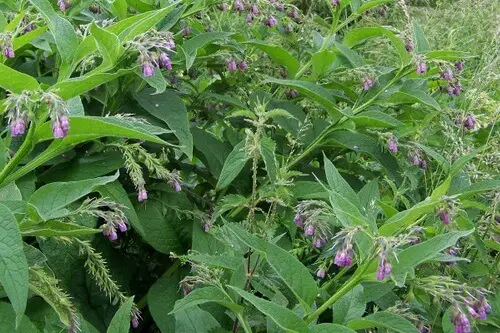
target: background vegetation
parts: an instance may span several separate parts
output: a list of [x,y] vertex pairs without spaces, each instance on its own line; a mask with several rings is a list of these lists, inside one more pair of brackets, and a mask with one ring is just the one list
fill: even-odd
[[499,99],[499,1],[351,0],[183,0],[0,0],[0,132],[0,332],[262,332],[401,332],[497,332],[500,328],[499,266],[500,212],[500,137],[498,133]]

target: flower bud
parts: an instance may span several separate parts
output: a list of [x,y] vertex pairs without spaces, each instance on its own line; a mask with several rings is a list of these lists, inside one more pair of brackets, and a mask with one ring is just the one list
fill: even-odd
[[122,221],[117,222],[118,227],[121,233],[122,232],[126,232],[127,230],[127,226],[125,222],[126,221],[120,220]]
[[271,28],[275,26],[276,26],[277,22],[277,20],[273,17],[275,16],[271,16],[268,20],[266,24],[267,24],[267,26]]
[[463,63],[460,61],[456,61],[454,65],[457,70],[462,71],[464,68]]
[[412,52],[414,50],[415,46],[413,42],[412,41],[408,41],[410,42],[406,43],[405,47],[407,51],[408,52]]
[[14,58],[15,56],[14,51],[12,47],[5,47],[3,51],[4,56],[7,58]]
[[237,66],[235,61],[232,59],[231,59],[227,61],[226,64],[228,71],[235,71],[237,70]]
[[141,188],[143,189],[139,189],[138,194],[138,201],[140,202],[144,201],[148,199],[148,194],[145,188]]
[[234,10],[238,12],[240,12],[244,10],[244,7],[241,1],[239,0],[235,0],[234,5]]
[[170,58],[169,58],[167,54],[162,52],[159,57],[160,62],[160,66],[168,70],[171,70],[172,68],[172,62]]
[[416,71],[418,75],[420,75],[424,74],[427,70],[427,64],[425,62],[421,61],[417,64],[417,66]]
[[306,228],[304,233],[306,237],[307,236],[313,236],[315,231],[315,228],[313,224],[309,224]]
[[299,214],[297,214],[294,218],[294,222],[298,228],[303,228],[303,220],[301,215]]
[[62,127],[61,123],[59,119],[57,119],[53,122],[52,129],[54,138],[62,138],[66,136],[66,133]]
[[375,80],[367,76],[365,76],[362,81],[362,85],[364,90],[368,90],[375,85]]
[[22,135],[25,133],[26,125],[24,118],[20,117],[18,117],[12,121],[10,130],[13,137]]
[[446,81],[450,81],[454,76],[454,74],[452,70],[448,68],[448,69],[445,70],[440,74],[442,78]]
[[259,11],[257,5],[253,4],[255,5],[252,5],[251,10],[252,8],[252,14],[254,15],[258,15],[259,13]]
[[239,62],[237,66],[241,71],[245,71],[248,67],[247,63],[244,61],[240,61],[242,62]]
[[332,0],[331,2],[333,7],[335,7],[339,5],[340,4],[340,0]]
[[155,75],[154,70],[154,69],[151,63],[147,62],[142,65],[142,72],[144,77],[150,77]]
[[247,12],[246,19],[246,23],[249,24],[252,22],[253,18],[252,14],[248,13]]
[[438,213],[438,215],[440,219],[445,225],[449,225],[450,221],[450,216],[448,211],[446,210],[440,210]]
[[427,170],[427,162],[424,158],[424,160],[422,160],[421,164],[421,168],[425,170],[426,168]]
[[189,36],[191,32],[191,28],[189,26],[185,26],[183,29],[183,37],[185,37]]
[[396,153],[398,152],[397,140],[396,139],[394,136],[390,136],[392,137],[388,140],[388,148],[391,152]]
[[316,274],[317,277],[321,279],[324,279],[326,275],[326,270],[324,268],[320,268],[320,270],[319,268]]

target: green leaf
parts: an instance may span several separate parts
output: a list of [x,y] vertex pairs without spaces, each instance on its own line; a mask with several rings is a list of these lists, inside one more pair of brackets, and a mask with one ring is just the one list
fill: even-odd
[[384,151],[380,144],[379,140],[363,133],[346,130],[337,130],[328,136],[329,143],[336,144],[359,153],[366,153],[374,158],[385,168],[392,179],[400,179],[398,162],[395,157],[389,153]]
[[317,296],[318,288],[314,280],[305,266],[292,255],[283,249],[260,238],[249,233],[232,222],[231,224],[225,224],[224,227],[230,231],[242,242],[253,248],[256,251],[264,258],[278,275],[286,284],[290,288],[297,298],[306,309],[311,307]]
[[330,115],[334,119],[339,119],[341,115],[348,116],[352,116],[336,106],[333,94],[329,90],[315,83],[297,80],[284,80],[272,78],[269,78],[265,81],[295,88],[302,94],[312,99],[325,108],[325,109]]
[[14,200],[12,201],[22,200],[22,195],[19,189],[14,182],[12,182],[1,188],[0,189],[0,201],[7,200]]
[[129,332],[130,326],[131,315],[131,311],[133,303],[133,297],[129,297],[125,302],[124,301],[112,319],[106,333],[120,333]]
[[333,323],[346,325],[350,321],[361,317],[365,311],[366,305],[364,299],[363,288],[360,284],[355,287],[333,304],[332,308],[333,318]]
[[363,14],[370,9],[384,4],[393,2],[393,0],[372,0],[374,1],[369,1],[364,3],[357,9],[357,13],[360,15]]
[[[169,144],[152,134],[168,133],[169,131],[158,127],[124,118],[108,117],[70,117],[71,128],[66,137],[62,139],[57,139],[52,142],[48,148],[25,165],[14,172],[5,180],[4,185],[23,176],[52,159],[69,150],[77,144],[107,136],[123,137],[148,141],[161,144]],[[40,142],[53,139],[51,127],[51,122],[45,122],[37,131],[34,138],[35,142]]]
[[400,252],[397,256],[398,260],[393,262],[392,275],[398,286],[403,286],[407,273],[412,271],[418,264],[433,258],[440,252],[453,245],[461,238],[470,235],[475,229],[464,231],[456,231],[438,235],[426,241],[416,245],[411,246]]
[[339,194],[351,202],[355,206],[359,209],[361,206],[359,199],[356,193],[347,182],[340,174],[332,162],[328,158],[323,152],[325,172],[328,184],[331,190]]
[[426,58],[435,60],[454,61],[473,57],[469,53],[461,51],[445,50],[434,50],[436,51],[431,51],[427,53],[426,54]]
[[107,2],[109,3],[111,11],[112,14],[120,19],[125,19],[127,16],[127,4],[126,0],[108,0]]
[[216,186],[216,190],[220,190],[230,185],[232,181],[236,178],[243,168],[245,164],[248,159],[247,153],[245,148],[246,140],[241,140],[233,149],[225,161]]
[[80,158],[75,158],[65,163],[55,165],[39,176],[38,177],[38,181],[45,182],[81,180],[98,177],[115,172],[123,166],[123,161],[122,154],[117,151],[107,151],[89,156],[83,156]]
[[338,192],[332,191],[330,197],[330,202],[336,216],[339,220],[344,226],[369,226],[373,229],[376,229],[376,225],[374,221],[370,221],[362,214],[357,206],[356,206],[348,199],[342,194]]
[[167,84],[167,83],[160,69],[155,67],[154,70],[154,75],[152,76],[145,77],[143,76],[141,71],[139,70],[135,73],[139,76],[145,81],[149,84],[148,85],[156,90],[153,94],[152,92],[151,95],[161,94],[162,93],[166,90]]
[[313,327],[310,329],[311,333],[356,333],[355,331],[351,329],[341,325],[328,323],[323,323]]
[[347,59],[347,61],[351,64],[353,68],[361,67],[365,65],[366,65],[366,63],[362,57],[354,51],[344,45],[337,42],[334,42],[336,49],[340,55]]
[[458,198],[462,199],[481,193],[491,191],[493,191],[497,189],[500,189],[500,180],[496,179],[498,180],[485,180],[472,184],[468,187],[460,190],[458,194]]
[[191,128],[195,149],[202,155],[197,155],[209,169],[215,178],[219,178],[221,172],[226,158],[230,153],[232,149],[231,145],[227,142],[220,141],[220,140],[210,133],[204,130],[197,128]]
[[380,26],[378,27],[366,27],[351,29],[345,36],[343,42],[347,47],[351,47],[364,41],[365,39],[383,36],[388,38],[393,44],[400,59],[402,66],[407,65],[411,59],[411,55],[407,52],[404,44],[394,33],[387,29]]
[[332,65],[336,58],[335,54],[331,51],[326,49],[313,54],[311,59],[312,63],[312,76],[317,79],[321,77],[329,71]]
[[198,307],[194,307],[187,311],[181,311],[175,314],[175,330],[171,332],[180,333],[207,333],[212,332],[212,330],[216,328],[220,328],[220,325],[217,321],[209,312],[202,310]]
[[416,52],[419,53],[424,53],[431,50],[430,49],[429,43],[427,40],[420,26],[417,22],[413,21],[413,33],[415,44]]
[[397,119],[383,112],[379,111],[366,111],[362,112],[351,118],[356,124],[357,127],[373,127],[392,128],[397,127],[404,124]]
[[1,63],[0,64],[0,87],[13,92],[14,93],[19,94],[26,90],[35,90],[39,89],[39,84],[34,78],[29,75],[19,72]]
[[21,48],[32,41],[36,38],[44,33],[48,28],[47,26],[43,26],[33,30],[20,36],[14,37],[12,43],[13,43],[13,47],[15,51]]
[[242,297],[271,319],[281,328],[289,332],[307,333],[309,330],[305,322],[301,319],[292,311],[278,304],[255,296],[239,288],[229,285],[229,287],[238,293]]
[[90,32],[94,39],[103,59],[99,67],[92,71],[92,74],[103,72],[113,67],[116,63],[125,50],[120,41],[118,37],[114,34],[106,30],[99,27],[93,22],[90,27]]
[[265,164],[266,168],[267,174],[272,184],[275,184],[277,180],[278,164],[275,154],[276,147],[276,143],[270,138],[266,136],[263,136],[260,141],[260,152]]
[[388,219],[379,229],[379,234],[382,236],[390,236],[392,235],[401,228],[408,226],[417,220],[421,215],[426,214],[433,213],[436,207],[439,202],[438,200],[432,200],[428,197],[427,199],[419,203],[407,210],[399,212]]
[[7,333],[15,332],[24,333],[39,332],[35,326],[26,315],[21,315],[20,320],[14,311],[12,305],[6,302],[1,301],[0,304],[0,331]]
[[422,79],[417,79],[415,80],[411,79],[404,82],[400,90],[395,92],[386,99],[383,103],[392,105],[420,103],[431,107],[440,112],[441,107],[437,101],[428,94],[422,89],[426,87],[421,85]]
[[193,139],[189,129],[189,124],[186,106],[182,100],[174,90],[167,90],[160,94],[151,95],[153,94],[152,89],[145,89],[138,94],[134,95],[134,97],[144,109],[154,116],[165,122],[174,133],[179,140],[181,147],[180,149],[191,159],[193,154]]
[[109,31],[117,34],[122,42],[131,40],[138,35],[148,31],[158,23],[170,12],[176,7],[178,3],[173,3],[168,6],[164,8],[158,10],[152,11],[146,13],[133,16],[127,19],[123,20],[119,22],[115,25],[108,28]]
[[50,87],[49,91],[52,91],[61,97],[62,99],[67,100],[80,95],[105,83],[127,74],[131,73],[135,69],[130,68],[128,69],[121,69],[114,73],[100,73],[88,75],[72,78],[68,78]]
[[62,61],[61,68],[62,70],[58,79],[65,79],[70,77],[71,72],[64,70],[72,61],[74,54],[74,52],[77,48],[79,43],[78,38],[72,25],[55,11],[51,4],[48,0],[30,0],[37,10],[43,16],[46,21],[50,31],[54,37],[55,43],[60,57]]
[[143,233],[141,235],[145,241],[158,251],[162,253],[169,254],[172,252],[180,251],[182,249],[179,238],[172,223],[177,217],[173,212],[166,214],[163,210],[162,203],[155,201],[146,203],[146,205],[140,205],[136,206],[137,216]]
[[[63,140],[57,139],[53,141],[65,145],[72,146],[82,142],[94,140],[103,137],[125,137],[131,139],[136,139],[145,140],[160,144],[167,144],[155,135],[170,132],[159,127],[154,126],[131,119],[111,117],[92,117],[87,116],[83,117],[70,117],[71,128],[66,136]],[[46,122],[38,128],[34,139],[37,143],[54,139],[52,131],[52,122]]]
[[294,198],[298,200],[323,199],[329,199],[330,195],[326,189],[323,186],[317,182],[309,181],[297,181],[292,185],[294,185],[292,190]]
[[351,321],[347,326],[348,327],[355,330],[361,330],[374,327],[381,328],[386,328],[392,332],[401,333],[419,333],[419,331],[412,323],[400,316],[396,314],[388,312],[383,311],[381,312],[377,312],[361,319]]
[[186,41],[182,46],[184,53],[186,61],[186,70],[189,70],[192,66],[195,60],[198,50],[206,45],[214,42],[215,41],[224,39],[230,37],[233,33],[225,32],[207,32],[198,35]]
[[199,262],[212,267],[220,267],[228,269],[233,270],[237,269],[242,262],[241,262],[240,258],[238,258],[229,254],[219,255],[212,255],[201,253],[189,253],[187,256],[189,259],[195,262]]
[[81,225],[71,223],[67,223],[57,220],[52,220],[44,222],[30,225],[30,223],[20,223],[20,229],[22,236],[39,236],[43,237],[62,236],[68,236],[66,237],[89,235],[99,233],[103,231],[100,229],[89,228]]
[[280,46],[268,44],[262,41],[258,40],[251,40],[246,42],[242,43],[243,44],[251,45],[256,47],[266,53],[274,60],[280,65],[286,68],[290,76],[294,77],[299,69],[300,65],[299,61],[292,56],[289,52]]
[[119,175],[118,171],[115,175],[111,176],[79,181],[59,182],[47,184],[36,190],[29,200],[28,205],[28,210],[30,211],[41,220],[45,221],[67,215],[69,212],[65,207],[71,203],[94,191],[100,186],[116,180]]
[[172,314],[189,309],[194,306],[206,303],[213,302],[220,304],[236,312],[241,312],[243,309],[243,307],[235,303],[224,294],[219,288],[211,286],[206,286],[208,287],[197,288],[188,294],[188,295],[176,302],[174,309],[169,313]]
[[429,156],[433,158],[433,160],[437,162],[440,167],[445,171],[443,172],[448,172],[450,166],[448,161],[439,153],[433,149],[417,142],[413,142],[411,143],[415,145],[422,150]]
[[182,298],[182,293],[179,287],[179,272],[177,269],[172,276],[163,276],[154,283],[149,290],[147,295],[148,307],[155,322],[159,329],[163,332],[175,332],[175,317],[168,314],[174,307],[176,300]]
[[17,221],[9,209],[4,205],[0,203],[0,282],[8,297],[13,307],[16,314],[16,318],[15,322],[17,327],[21,323],[26,306],[28,295],[28,265],[26,257],[23,250],[23,244]]

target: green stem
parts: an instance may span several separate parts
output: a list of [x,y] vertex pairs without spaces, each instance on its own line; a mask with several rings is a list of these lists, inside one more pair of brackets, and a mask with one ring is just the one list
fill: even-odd
[[310,323],[325,311],[333,304],[337,301],[344,295],[352,289],[359,283],[360,279],[359,275],[355,275],[350,278],[336,293],[314,312],[305,318],[306,323]]
[[252,331],[248,322],[244,316],[240,313],[237,313],[237,316],[239,321],[245,332],[246,333],[252,333]]
[[35,124],[33,122],[30,127],[27,135],[25,139],[20,148],[19,148],[14,156],[4,168],[0,174],[0,188],[6,185],[4,182],[7,177],[12,171],[22,160],[25,157],[31,152],[33,144],[32,141],[36,128]]

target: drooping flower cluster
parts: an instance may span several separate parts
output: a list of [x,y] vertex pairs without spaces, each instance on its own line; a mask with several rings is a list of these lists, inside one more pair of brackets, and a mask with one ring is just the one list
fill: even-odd
[[415,166],[420,167],[425,170],[428,166],[428,163],[426,159],[424,154],[420,151],[416,150],[412,152],[411,152],[409,156],[409,159],[411,163]]
[[4,104],[8,112],[8,120],[10,127],[11,136],[19,136],[24,134],[30,123],[30,118],[34,115],[34,111],[41,107],[42,101],[47,105],[49,117],[53,120],[52,127],[54,138],[61,138],[66,136],[70,128],[69,119],[69,114],[66,103],[56,94],[49,92],[41,92],[37,91],[33,92],[28,91],[24,91],[20,94],[10,94]]
[[5,33],[0,33],[0,47],[2,51],[3,56],[7,58],[14,58],[15,56],[12,40],[13,37],[11,32],[3,32]]
[[127,143],[114,143],[109,145],[117,148],[122,152],[125,166],[130,177],[137,190],[137,198],[140,203],[148,199],[148,193],[146,189],[146,183],[143,174],[141,163],[146,166],[152,177],[159,179],[164,180],[177,192],[182,191],[180,172],[176,170],[170,171],[162,165],[167,161],[163,161],[163,157],[159,158],[151,154],[138,143],[129,144]]
[[327,220],[329,213],[329,208],[323,201],[308,200],[300,202],[297,206],[296,214],[293,222],[297,225],[297,227],[304,230],[304,236],[312,238],[312,246],[316,248],[321,248],[326,244],[330,231]]
[[361,82],[364,90],[368,90],[375,85],[376,81],[376,79],[372,77],[368,76],[364,76],[364,77]]
[[[300,18],[299,12],[296,7],[288,3],[284,4],[280,1],[268,1],[268,3],[256,1],[257,0],[234,0],[232,3],[232,10],[239,15],[245,17],[245,22],[248,24],[258,21],[270,28],[276,27],[280,21],[282,22],[286,33],[293,31],[292,22],[298,22]],[[228,5],[224,3],[218,5],[218,9],[223,12],[228,9]]]
[[453,307],[450,314],[450,321],[454,324],[456,333],[471,333],[471,327],[467,311],[471,318],[476,319],[483,320],[487,318],[487,314],[491,312],[491,308],[486,299],[487,289],[472,287],[454,280],[446,276],[428,276],[414,280],[413,286],[417,288],[425,291],[437,298],[452,303]]
[[248,65],[245,60],[239,61],[238,61],[233,58],[230,58],[226,60],[226,64],[227,70],[231,72],[239,69],[241,71],[245,71],[247,68],[248,70]]
[[[445,67],[440,73],[440,78],[445,81],[446,85],[441,87],[442,91],[446,92],[451,96],[459,96],[461,92],[462,88],[461,83],[460,85],[459,79],[451,67]],[[463,68],[463,66],[461,62],[458,66],[459,68]]]
[[334,264],[340,267],[349,267],[352,265],[354,256],[353,245],[353,239],[356,234],[361,229],[357,228],[346,228],[335,235],[335,242],[332,249],[338,249],[334,258]]
[[155,68],[163,68],[167,70],[172,70],[172,62],[169,54],[175,51],[175,43],[173,39],[173,35],[169,32],[151,30],[150,32],[142,34],[138,36],[127,44],[130,48],[137,50],[139,53],[139,59],[142,69],[142,73],[144,77],[150,77],[155,75]]
[[474,129],[474,128],[476,124],[476,119],[473,114],[469,114],[463,121],[463,125],[465,129],[470,130]]
[[381,281],[387,278],[389,278],[391,273],[392,267],[391,263],[386,252],[381,252],[380,256],[379,265],[377,269],[377,273],[376,274],[377,280]]
[[451,221],[451,217],[456,214],[455,213],[457,205],[457,202],[450,198],[447,198],[444,203],[440,207],[439,206],[436,214],[440,219],[443,223],[445,225],[449,225]]
[[82,215],[83,214],[87,214],[104,220],[104,224],[100,227],[103,233],[109,240],[114,241],[118,239],[117,231],[124,233],[128,230],[127,219],[124,213],[126,207],[112,201],[110,201],[104,198],[99,198],[97,199],[86,199],[76,211],[76,214]]

